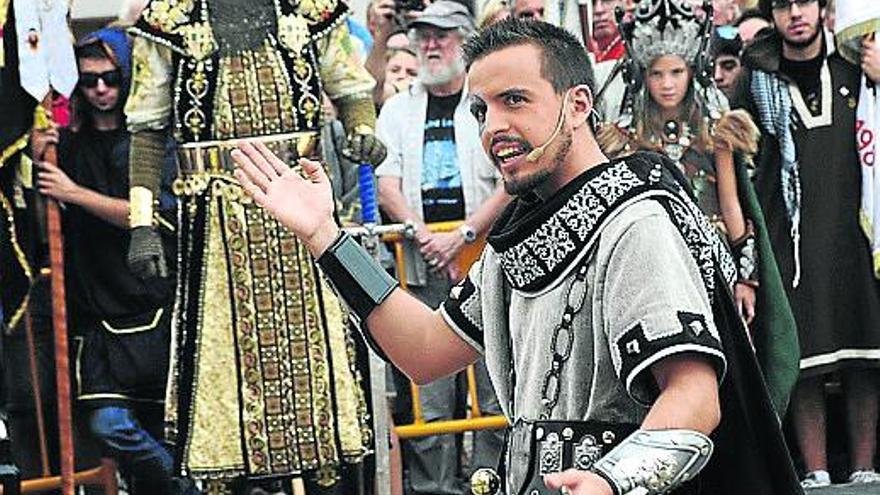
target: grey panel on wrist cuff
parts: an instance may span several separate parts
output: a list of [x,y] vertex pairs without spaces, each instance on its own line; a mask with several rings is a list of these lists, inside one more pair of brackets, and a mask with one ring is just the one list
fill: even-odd
[[388,297],[399,284],[397,280],[390,276],[348,233],[342,232],[330,247],[318,258],[317,262],[329,279],[338,293],[360,321],[358,325],[368,345],[384,359],[388,359],[373,339],[365,325],[366,320],[370,313]]

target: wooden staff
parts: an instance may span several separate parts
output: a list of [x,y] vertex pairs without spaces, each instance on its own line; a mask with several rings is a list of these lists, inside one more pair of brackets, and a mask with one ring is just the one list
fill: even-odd
[[38,365],[32,318],[29,309],[24,316],[27,347],[28,351],[29,365],[37,424],[40,457],[41,475],[45,477],[50,475],[48,456],[47,440],[45,428],[45,421],[42,398],[42,390]]
[[[58,419],[62,491],[62,495],[74,495],[74,452],[72,430],[71,396],[69,366],[69,348],[68,344],[64,273],[63,244],[60,213],[57,201],[46,197],[46,208],[47,230],[49,245],[52,312],[54,336]],[[43,123],[48,124],[52,109],[52,95],[50,94],[42,101],[42,110],[37,113],[43,115]],[[44,153],[43,160],[57,166],[56,146],[48,144]]]

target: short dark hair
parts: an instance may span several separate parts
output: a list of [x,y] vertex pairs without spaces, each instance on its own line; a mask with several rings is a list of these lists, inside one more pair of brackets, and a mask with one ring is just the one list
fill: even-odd
[[[773,18],[772,9],[772,0],[759,0],[759,10],[763,13],[765,18],[769,20]],[[827,7],[827,0],[818,0],[818,2],[820,9]],[[795,1],[791,0],[789,1]]]
[[738,57],[740,57],[743,47],[743,43],[738,33],[732,38],[720,36],[717,28],[713,33],[710,44],[710,54],[713,59],[723,55]]
[[530,44],[542,50],[542,60],[541,75],[550,82],[555,91],[560,94],[577,85],[587,85],[595,95],[593,69],[586,50],[576,37],[564,29],[545,22],[512,18],[507,18],[479,31],[465,43],[462,49],[468,69],[475,62],[494,52],[509,47]]
[[75,47],[75,54],[77,59],[106,59],[116,64],[114,58],[108,53],[108,49],[100,39],[94,38],[84,43],[80,44]]

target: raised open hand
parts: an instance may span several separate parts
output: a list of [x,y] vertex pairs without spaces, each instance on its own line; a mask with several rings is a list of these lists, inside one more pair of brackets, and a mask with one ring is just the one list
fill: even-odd
[[262,143],[245,143],[232,152],[232,157],[237,166],[235,173],[245,192],[256,202],[304,242],[313,255],[318,256],[332,243],[338,233],[338,229],[332,217],[334,206],[330,181],[319,162],[301,158],[298,167],[291,168]]

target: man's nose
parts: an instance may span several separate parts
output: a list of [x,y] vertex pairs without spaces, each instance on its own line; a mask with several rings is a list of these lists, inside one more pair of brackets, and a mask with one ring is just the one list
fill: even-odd
[[440,38],[436,36],[429,35],[424,38],[424,47],[426,51],[430,49],[434,49],[439,48],[440,44]]
[[497,134],[503,133],[509,129],[509,124],[498,112],[494,112],[489,109],[487,109],[485,114],[484,121],[482,126],[484,135],[490,140]]

